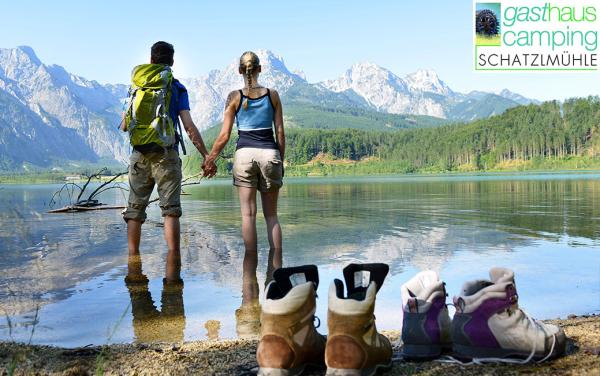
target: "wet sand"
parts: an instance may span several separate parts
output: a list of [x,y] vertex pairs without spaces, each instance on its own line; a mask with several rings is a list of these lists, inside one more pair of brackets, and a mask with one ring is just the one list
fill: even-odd
[[[257,367],[255,356],[257,341],[241,340],[229,340],[227,341],[198,341],[179,344],[156,343],[150,344],[129,344],[69,349],[45,346],[31,346],[9,342],[0,342],[0,375],[7,375],[14,364],[14,375],[92,375],[96,374],[117,375],[254,375]],[[600,316],[586,316],[576,317],[572,315],[567,319],[547,321],[561,325],[569,338],[566,356],[542,364],[466,366],[431,361],[418,363],[399,360],[395,361],[393,367],[384,375],[517,375],[521,374],[534,375],[600,375]],[[394,344],[398,342],[399,332],[385,331]],[[310,375],[323,375],[325,371],[315,370],[305,374]]]

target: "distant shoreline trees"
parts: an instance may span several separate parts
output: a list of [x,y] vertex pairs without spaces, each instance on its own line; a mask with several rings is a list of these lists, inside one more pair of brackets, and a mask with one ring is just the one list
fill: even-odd
[[[371,158],[381,161],[389,161],[403,167],[401,172],[414,172],[430,169],[441,171],[454,171],[469,165],[471,170],[489,170],[500,164],[512,161],[524,161],[582,156],[594,158],[600,156],[600,97],[594,96],[586,98],[572,98],[561,104],[555,100],[537,105],[533,104],[508,109],[503,114],[465,124],[449,124],[436,127],[390,131],[376,131],[360,129],[290,128],[286,130],[286,162],[292,166],[304,165],[320,154],[326,154],[338,159],[359,161]],[[230,159],[235,149],[235,143],[231,141],[224,153],[224,158],[219,163],[222,172],[229,170],[231,163]],[[360,170],[368,174],[368,168]]]

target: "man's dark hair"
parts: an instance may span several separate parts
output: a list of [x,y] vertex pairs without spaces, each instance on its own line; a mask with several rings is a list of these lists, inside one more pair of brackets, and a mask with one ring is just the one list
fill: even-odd
[[151,50],[151,59],[154,64],[164,64],[172,66],[174,62],[173,58],[174,54],[174,48],[172,44],[162,41],[158,41],[152,45]]

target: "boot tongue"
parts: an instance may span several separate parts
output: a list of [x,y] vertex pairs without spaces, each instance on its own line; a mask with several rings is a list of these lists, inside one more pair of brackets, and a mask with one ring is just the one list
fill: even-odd
[[510,269],[498,267],[493,267],[489,273],[491,281],[496,284],[509,282],[515,285],[514,276],[514,272]]
[[295,286],[309,282],[313,282],[316,291],[319,283],[318,270],[316,265],[306,265],[302,266],[284,268],[280,268],[274,271],[273,278],[281,291],[284,295]]
[[347,290],[347,297],[362,300],[371,282],[375,282],[377,292],[380,289],[389,270],[389,266],[387,264],[379,263],[373,263],[369,264],[350,264],[344,268],[343,273]]
[[462,292],[461,295],[464,296],[469,296],[473,295],[483,289],[490,286],[494,285],[495,284],[487,280],[475,280],[473,281],[469,281],[464,283],[462,288]]

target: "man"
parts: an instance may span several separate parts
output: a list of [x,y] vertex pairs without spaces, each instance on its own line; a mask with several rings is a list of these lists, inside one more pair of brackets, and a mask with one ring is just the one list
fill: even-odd
[[[153,143],[138,145],[132,140],[133,150],[130,158],[129,175],[129,181],[130,191],[127,209],[122,213],[127,224],[129,257],[139,257],[139,250],[142,225],[146,218],[146,209],[155,184],[158,190],[161,213],[164,218],[164,236],[168,247],[166,281],[180,282],[179,270],[178,266],[180,262],[180,225],[179,218],[182,214],[180,202],[181,182],[182,178],[181,161],[178,152],[178,142],[166,147]],[[174,125],[180,119],[192,143],[205,159],[208,153],[201,136],[191,117],[188,94],[184,86],[178,81],[173,79],[170,88],[169,115]],[[168,72],[174,61],[174,49],[172,45],[163,41],[158,41],[151,48],[150,64],[162,64]],[[122,131],[127,131],[128,122],[124,120],[121,125]]]

